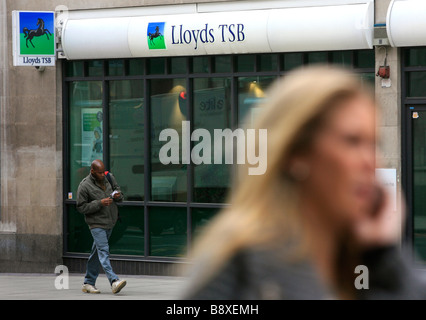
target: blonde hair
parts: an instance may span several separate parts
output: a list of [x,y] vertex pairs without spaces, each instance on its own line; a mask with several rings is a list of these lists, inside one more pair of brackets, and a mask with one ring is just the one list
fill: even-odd
[[[299,253],[303,256],[304,231],[299,218],[299,195],[295,181],[289,175],[286,168],[290,156],[304,149],[308,148],[320,126],[338,99],[346,98],[363,93],[370,94],[358,77],[344,69],[327,66],[311,66],[291,72],[276,82],[269,91],[263,109],[254,125],[254,130],[267,129],[267,170],[262,176],[247,175],[248,165],[239,165],[237,178],[234,183],[229,199],[230,206],[226,208],[212,220],[198,240],[192,253],[196,268],[192,270],[193,281],[192,285],[194,290],[212,276],[233,254],[242,249],[260,245],[282,245],[296,239],[300,240]],[[259,150],[257,144],[255,150]]]

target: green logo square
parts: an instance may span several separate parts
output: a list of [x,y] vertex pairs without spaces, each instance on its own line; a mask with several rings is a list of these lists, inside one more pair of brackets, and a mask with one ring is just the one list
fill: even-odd
[[147,32],[147,36],[148,46],[150,50],[161,49],[166,49],[166,46],[164,36],[164,30],[165,22],[152,22],[148,24]]

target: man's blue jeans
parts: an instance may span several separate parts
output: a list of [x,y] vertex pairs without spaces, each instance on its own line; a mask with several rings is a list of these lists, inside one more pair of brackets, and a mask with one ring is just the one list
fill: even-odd
[[93,237],[94,241],[91,252],[87,264],[87,269],[85,278],[84,283],[86,283],[94,286],[100,271],[100,267],[101,265],[111,285],[113,281],[118,279],[118,276],[114,273],[110,263],[109,254],[109,247],[108,240],[113,230],[111,229],[94,228],[90,230]]

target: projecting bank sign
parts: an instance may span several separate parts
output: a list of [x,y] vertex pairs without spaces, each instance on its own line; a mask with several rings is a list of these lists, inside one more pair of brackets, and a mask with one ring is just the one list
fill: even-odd
[[36,11],[37,12],[21,11],[13,11],[12,15],[13,25],[13,62],[14,66],[55,66],[55,17],[54,12]]
[[[237,15],[229,13],[213,14],[200,14],[196,16],[192,15],[169,16],[164,20],[154,20],[148,21],[145,17],[140,19],[136,18],[131,21],[129,27],[129,46],[133,56],[146,56],[147,52],[152,56],[171,55],[187,55],[237,53],[253,52],[256,47],[257,52],[264,50],[265,52],[269,51],[268,41],[265,35],[266,25],[267,19],[260,19],[259,14],[255,14],[248,12],[244,15]],[[141,29],[146,31],[146,38],[141,39]],[[253,19],[261,23],[256,24],[252,24]]]
[[135,16],[129,17],[124,16],[91,18],[85,16],[80,18],[76,16],[65,21],[63,25],[61,38],[64,57],[71,60],[170,56],[184,56],[284,52],[321,51],[326,50],[348,50],[372,48],[372,35],[374,16],[374,7],[371,2],[362,4],[258,10],[219,12],[203,12],[191,13]]

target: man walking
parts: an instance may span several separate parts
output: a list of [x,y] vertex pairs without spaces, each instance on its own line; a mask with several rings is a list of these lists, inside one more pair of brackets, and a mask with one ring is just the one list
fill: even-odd
[[84,214],[85,220],[89,227],[94,241],[90,255],[87,264],[87,269],[82,290],[84,293],[101,293],[95,286],[101,265],[111,285],[112,291],[114,294],[119,292],[126,284],[126,280],[120,280],[113,270],[111,266],[109,255],[109,247],[108,240],[111,234],[113,228],[118,218],[118,209],[116,203],[122,201],[123,197],[119,187],[114,177],[110,173],[111,181],[105,177],[105,168],[102,160],[94,160],[91,165],[91,170],[89,175],[81,181],[77,193],[77,209],[80,213]]

